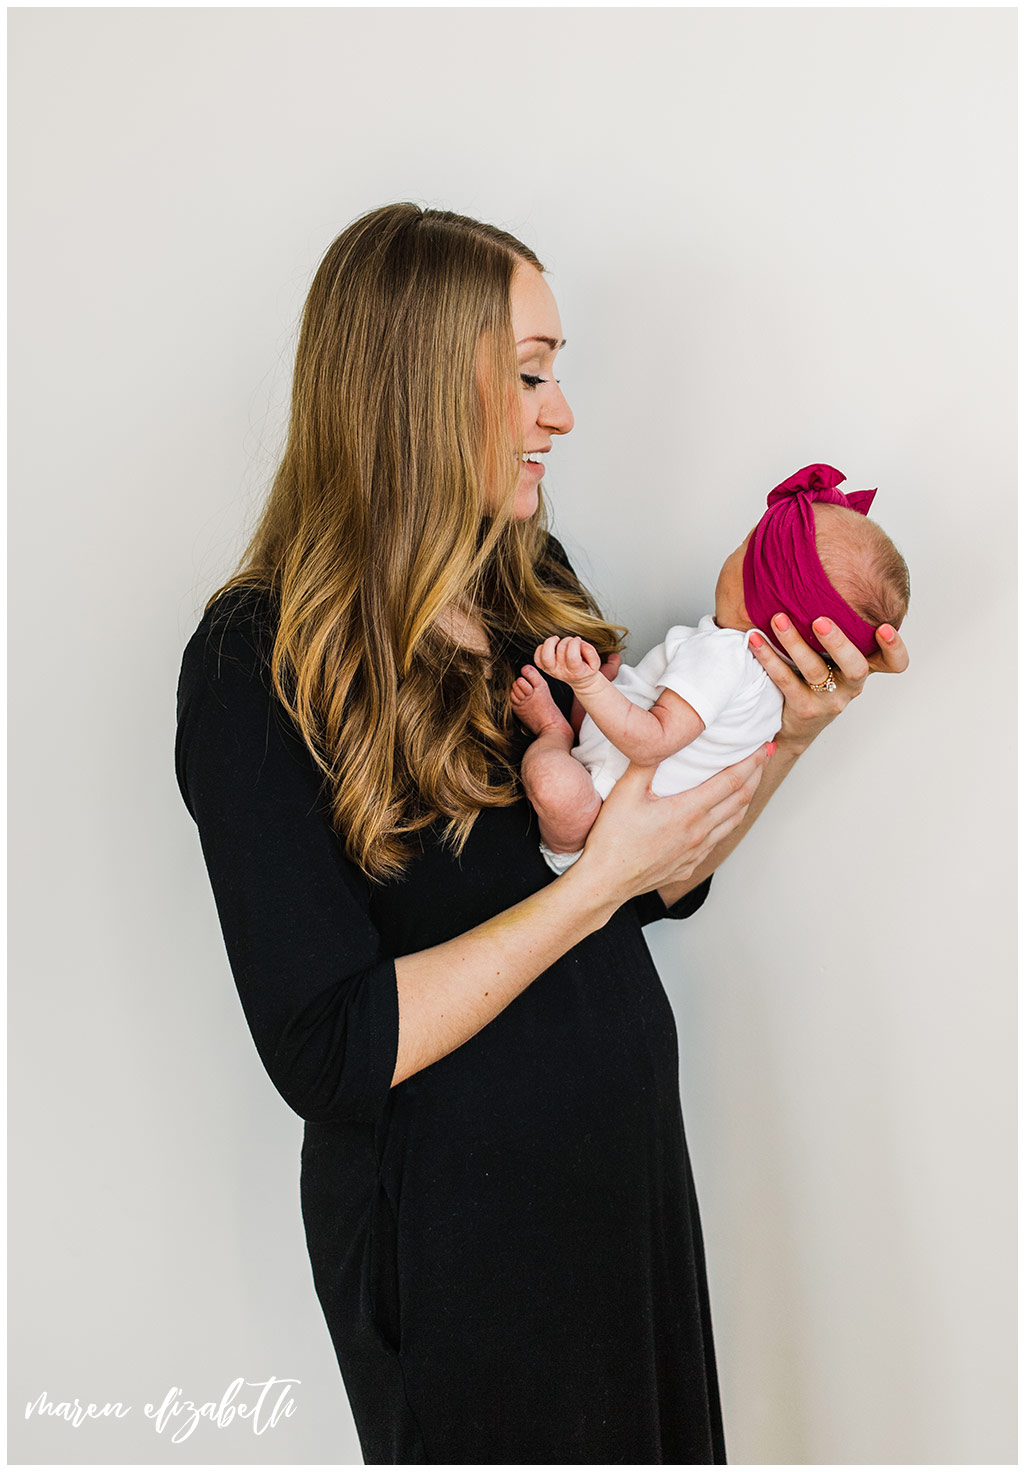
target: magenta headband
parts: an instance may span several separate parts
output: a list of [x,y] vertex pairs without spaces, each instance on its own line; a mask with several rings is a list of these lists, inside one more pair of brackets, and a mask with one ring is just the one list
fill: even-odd
[[771,616],[786,612],[799,635],[816,651],[825,652],[811,629],[812,619],[828,616],[865,656],[877,650],[875,630],[851,608],[830,583],[817,553],[812,502],[823,502],[843,506],[866,516],[877,490],[870,490],[844,494],[835,488],[846,478],[830,465],[816,464],[801,469],[771,491],[767,499],[768,508],[750,536],[743,567],[744,603],[751,624],[769,633]]

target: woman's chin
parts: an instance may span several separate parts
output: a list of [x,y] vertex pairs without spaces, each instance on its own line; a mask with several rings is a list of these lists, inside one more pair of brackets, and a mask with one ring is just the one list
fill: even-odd
[[538,508],[539,502],[538,488],[536,484],[525,486],[521,485],[517,488],[513,510],[514,520],[525,520],[534,515]]

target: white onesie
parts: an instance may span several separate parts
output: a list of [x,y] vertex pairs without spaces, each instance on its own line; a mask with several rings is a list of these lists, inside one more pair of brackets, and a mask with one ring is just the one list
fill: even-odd
[[[781,725],[782,695],[748,648],[749,632],[718,628],[711,614],[702,617],[697,629],[679,625],[670,629],[664,643],[651,650],[636,667],[622,665],[613,684],[637,706],[649,710],[665,687],[672,690],[692,706],[706,727],[695,740],[660,763],[650,784],[655,795],[664,796],[688,790],[726,767],[745,758],[774,737]],[[603,801],[630,763],[586,715],[572,753],[588,770]],[[541,851],[550,867],[560,874],[579,858],[580,854],[554,854],[542,842]]]

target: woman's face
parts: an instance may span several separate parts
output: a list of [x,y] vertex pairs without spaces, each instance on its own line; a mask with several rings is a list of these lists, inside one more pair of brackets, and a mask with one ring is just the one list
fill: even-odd
[[554,376],[555,357],[564,343],[561,324],[555,299],[542,274],[528,263],[521,263],[514,273],[510,295],[511,314],[519,366],[522,440],[526,457],[534,454],[535,460],[524,458],[520,466],[514,505],[514,517],[518,520],[530,517],[537,509],[539,484],[545,473],[543,456],[551,449],[553,435],[568,433],[574,426],[573,414]]

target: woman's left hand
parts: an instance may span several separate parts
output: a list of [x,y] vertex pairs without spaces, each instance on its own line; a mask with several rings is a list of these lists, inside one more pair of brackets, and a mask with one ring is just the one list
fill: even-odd
[[772,619],[772,633],[798,668],[793,671],[756,632],[751,635],[749,647],[784,696],[783,724],[775,741],[799,755],[845,707],[849,701],[859,695],[870,672],[902,673],[910,663],[906,648],[897,631],[885,623],[876,630],[877,652],[866,658],[829,618],[818,618],[812,625],[834,668],[831,673],[837,689],[833,692],[815,691],[808,687],[825,682],[830,672],[824,658],[804,642],[783,614]]

